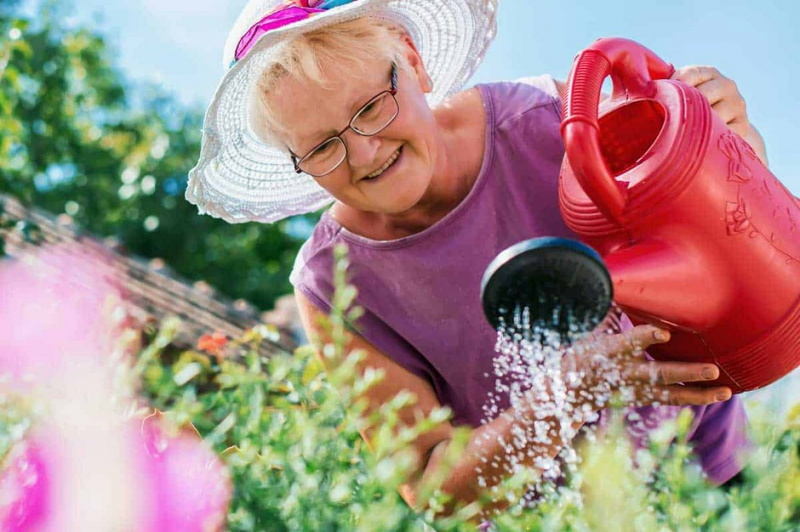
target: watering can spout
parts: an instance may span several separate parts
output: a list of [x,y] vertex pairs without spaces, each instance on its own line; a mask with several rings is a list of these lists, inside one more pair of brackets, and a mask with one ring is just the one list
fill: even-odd
[[732,292],[729,280],[721,276],[717,277],[707,275],[709,268],[702,255],[684,252],[666,242],[650,240],[608,254],[604,259],[613,280],[615,300],[629,314],[651,322],[672,325],[678,324],[682,327],[698,331],[707,330],[720,320],[728,307]]

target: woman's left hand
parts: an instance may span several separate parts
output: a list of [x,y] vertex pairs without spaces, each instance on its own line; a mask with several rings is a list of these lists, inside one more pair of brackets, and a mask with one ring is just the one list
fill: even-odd
[[746,103],[735,82],[721,74],[716,68],[709,66],[686,66],[676,70],[671,79],[678,80],[698,89],[707,99],[715,112],[728,126],[732,130],[743,138],[747,137],[750,127],[746,109]]
[[731,130],[750,143],[765,165],[767,164],[766,151],[762,138],[749,121],[746,104],[735,82],[721,74],[716,68],[709,66],[695,66],[678,68],[671,78],[685,83],[699,90],[707,99],[716,115],[724,121]]

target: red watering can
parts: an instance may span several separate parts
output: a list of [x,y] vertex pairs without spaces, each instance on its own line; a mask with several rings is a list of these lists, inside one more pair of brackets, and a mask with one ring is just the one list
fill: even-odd
[[[560,205],[566,224],[601,255],[611,275],[616,303],[637,322],[651,322],[671,329],[671,341],[648,349],[658,359],[712,362],[720,367],[721,377],[709,385],[727,385],[736,393],[766,386],[800,366],[800,204],[760,161],[751,147],[713,113],[707,100],[698,90],[669,78],[675,69],[648,49],[632,41],[614,38],[598,40],[576,57],[564,97],[562,132],[566,154],[560,177]],[[610,75],[613,82],[613,95],[599,106],[602,82]]]

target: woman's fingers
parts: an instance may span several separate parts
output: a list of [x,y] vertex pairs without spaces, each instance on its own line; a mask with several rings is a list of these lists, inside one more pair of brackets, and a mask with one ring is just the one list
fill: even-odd
[[721,77],[720,73],[716,68],[709,66],[691,65],[676,69],[671,78],[672,79],[680,81],[694,87],[712,80]]
[[644,361],[636,361],[627,365],[624,374],[628,382],[634,382],[664,385],[670,385],[680,383],[700,382],[716,380],[719,376],[719,368],[713,364],[699,363]]
[[577,349],[579,354],[600,354],[610,358],[634,355],[642,355],[644,350],[654,344],[667,342],[670,336],[668,331],[651,325],[641,325],[622,333],[610,335],[595,335],[590,339],[581,342]]
[[730,399],[732,394],[729,388],[721,386],[708,387],[692,386],[691,383],[710,382],[720,378],[720,369],[713,364],[706,363],[646,360],[643,352],[650,346],[669,341],[669,331],[650,325],[641,325],[620,334],[594,336],[577,345],[567,360],[571,360],[577,370],[581,370],[582,388],[591,395],[605,397],[617,390],[637,404],[706,405]]
[[695,88],[701,92],[712,106],[713,111],[736,133],[745,138],[750,128],[746,103],[738,88],[737,84],[731,79],[721,74],[716,68],[704,66],[690,66],[677,69],[671,79],[679,80]]
[[717,78],[702,83],[694,88],[698,89],[703,94],[711,105],[713,105],[730,97],[732,90],[736,90],[735,84],[730,80],[726,78]]
[[732,396],[731,388],[723,387],[708,387],[710,388],[691,386],[672,385],[663,387],[655,387],[647,390],[642,398],[648,403],[655,401],[665,404],[676,406],[685,405],[706,405],[729,400]]
[[635,394],[645,403],[656,402],[672,405],[704,405],[727,400],[731,398],[731,390],[723,386],[707,387],[693,386],[689,383],[700,382],[709,382],[717,379],[720,373],[719,368],[712,364],[698,363],[646,361],[633,363],[628,366],[625,372],[628,387],[635,389]]
[[750,127],[743,100],[723,100],[711,106],[715,113],[725,122],[727,126],[741,137],[745,136]]

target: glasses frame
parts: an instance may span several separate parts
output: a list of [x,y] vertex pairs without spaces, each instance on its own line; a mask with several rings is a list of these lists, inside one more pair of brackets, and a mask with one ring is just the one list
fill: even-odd
[[[358,110],[350,120],[347,126],[333,136],[329,137],[318,144],[301,157],[290,151],[291,157],[296,173],[306,173],[316,178],[323,177],[335,171],[348,156],[347,145],[342,137],[343,134],[350,130],[361,136],[366,137],[377,135],[387,128],[394,120],[400,112],[400,107],[396,97],[398,89],[398,76],[396,64],[393,61],[391,73],[391,85],[390,89],[382,91],[373,97]],[[371,104],[386,94],[390,95],[394,101],[397,110],[390,120],[378,130],[372,133],[368,134],[358,130],[353,124],[356,120],[365,110]],[[301,169],[300,165],[306,160],[319,148],[329,142],[336,140],[344,146],[344,156],[335,164],[331,170],[321,174],[314,174]]]

